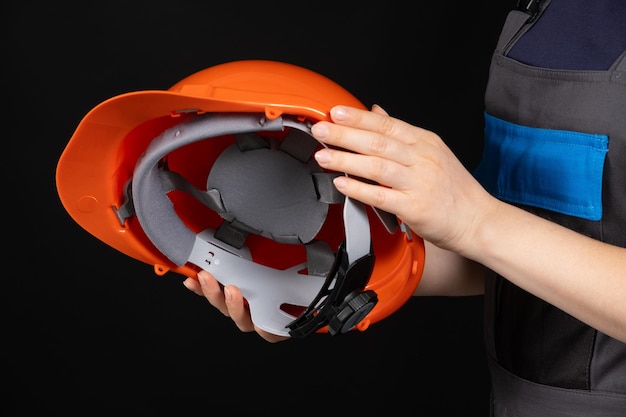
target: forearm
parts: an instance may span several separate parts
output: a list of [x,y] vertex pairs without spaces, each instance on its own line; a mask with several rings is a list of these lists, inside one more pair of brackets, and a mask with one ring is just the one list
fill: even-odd
[[484,268],[481,264],[463,257],[453,252],[437,247],[429,242],[425,242],[426,255],[423,274],[419,284],[414,294],[417,296],[455,296],[476,295],[483,294],[484,290]]
[[626,249],[606,244],[582,235],[507,204],[498,202],[471,235],[471,242],[465,246],[464,255],[494,270],[513,283],[559,308],[582,321],[613,337],[626,342]]

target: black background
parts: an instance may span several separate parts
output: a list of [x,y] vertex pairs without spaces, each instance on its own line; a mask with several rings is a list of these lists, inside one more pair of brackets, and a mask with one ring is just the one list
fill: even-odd
[[221,415],[227,412],[284,414],[345,412],[373,415],[414,411],[414,415],[443,416],[486,415],[489,389],[482,338],[482,298],[413,298],[395,314],[364,331],[336,337],[322,335],[275,344],[267,343],[255,334],[241,333],[204,300],[183,288],[181,275],[154,276],[151,266],[134,261],[92,237],[71,220],[56,197],[55,164],[84,114],[103,100],[128,91],[167,88],[188,75],[212,65],[240,59],[271,59],[293,63],[317,71],[345,87],[366,105],[380,104],[392,115],[439,133],[469,169],[474,168],[481,154],[483,95],[490,56],[511,1],[453,2],[381,2],[368,7],[364,2],[310,3],[305,2],[117,1],[101,2],[26,2],[3,5],[2,27],[4,110],[4,189],[5,263],[3,303],[6,307],[3,344],[4,414],[15,416],[49,413],[62,416],[111,415]]

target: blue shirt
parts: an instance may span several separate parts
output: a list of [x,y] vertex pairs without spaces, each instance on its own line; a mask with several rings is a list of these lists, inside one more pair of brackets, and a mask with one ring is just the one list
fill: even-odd
[[520,62],[534,66],[555,69],[588,70],[607,70],[626,48],[626,0],[552,0],[539,21],[525,34],[521,38],[509,52],[508,56]]

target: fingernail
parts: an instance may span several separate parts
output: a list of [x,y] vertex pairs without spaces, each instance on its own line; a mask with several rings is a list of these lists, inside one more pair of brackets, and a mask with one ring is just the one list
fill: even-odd
[[317,162],[320,163],[326,163],[330,161],[330,152],[326,149],[322,149],[318,151],[317,151],[314,156]]
[[334,121],[335,120],[345,120],[347,116],[347,113],[345,108],[341,106],[336,106],[331,109],[331,115]]
[[206,279],[202,273],[201,272],[197,274],[198,280],[201,286],[205,286],[206,284]]
[[323,123],[317,123],[311,127],[311,132],[315,137],[320,138],[324,138],[328,136],[328,126],[327,126]]
[[224,292],[225,300],[226,302],[230,302],[232,300],[232,296],[230,292],[227,287],[224,287]]
[[375,104],[372,107],[372,111],[375,111],[385,115],[388,115],[387,111],[380,106],[381,105]]
[[341,191],[345,189],[346,187],[347,180],[346,179],[344,176],[338,176],[333,179],[333,182],[336,188]]

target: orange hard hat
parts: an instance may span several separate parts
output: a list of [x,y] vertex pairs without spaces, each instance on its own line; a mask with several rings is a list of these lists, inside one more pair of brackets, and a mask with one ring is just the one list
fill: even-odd
[[329,120],[329,110],[336,104],[365,108],[352,94],[326,77],[305,68],[277,61],[247,60],[220,64],[188,76],[167,90],[138,91],[119,95],[100,103],[83,118],[59,159],[55,178],[60,199],[70,216],[89,233],[122,253],[152,266],[159,276],[169,271],[194,278],[200,269],[211,272],[222,285],[238,285],[249,304],[253,323],[273,334],[301,337],[314,332],[344,333],[354,328],[361,330],[397,311],[410,297],[421,279],[425,257],[423,240],[392,215],[341,195],[332,185],[333,177],[346,174],[322,170],[311,155],[322,146],[310,135],[310,127],[318,121]]

